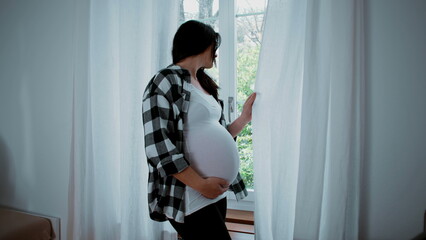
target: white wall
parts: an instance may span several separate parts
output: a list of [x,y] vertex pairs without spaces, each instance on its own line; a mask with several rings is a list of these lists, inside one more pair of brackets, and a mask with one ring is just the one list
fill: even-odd
[[361,236],[365,239],[411,239],[423,230],[423,214],[426,209],[426,0],[370,0],[366,2],[367,17],[366,21],[367,33],[367,81],[366,162],[365,183],[361,217]]
[[[65,240],[68,200],[69,164],[71,145],[73,62],[73,15],[74,1],[64,1],[44,0],[36,1],[2,0],[0,8],[0,204],[26,210],[59,217],[62,221],[62,236]],[[366,159],[361,218],[361,239],[409,239],[421,232],[423,212],[426,208],[426,23],[426,0],[370,0],[366,2],[367,57],[367,84]]]
[[69,167],[71,140],[73,73],[73,13],[74,5],[73,1],[54,1],[44,0],[36,1],[2,0],[0,6],[0,190],[0,205],[11,207],[61,218],[62,224],[62,239],[65,239],[67,218]]

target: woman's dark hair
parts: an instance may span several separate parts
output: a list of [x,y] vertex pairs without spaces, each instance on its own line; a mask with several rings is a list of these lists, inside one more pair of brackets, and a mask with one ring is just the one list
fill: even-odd
[[[173,47],[172,51],[173,63],[175,64],[188,57],[200,54],[206,50],[210,46],[212,46],[212,59],[214,59],[216,51],[220,45],[221,39],[220,35],[210,26],[200,22],[191,20],[182,24],[177,31],[173,40]],[[217,100],[218,100],[218,89],[219,87],[212,78],[205,73],[203,67],[197,71],[196,76],[203,88]]]

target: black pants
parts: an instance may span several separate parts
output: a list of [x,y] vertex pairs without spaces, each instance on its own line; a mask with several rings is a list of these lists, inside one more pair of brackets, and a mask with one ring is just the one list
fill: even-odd
[[213,204],[207,206],[199,210],[184,218],[184,223],[179,223],[171,219],[168,220],[171,224],[184,240],[231,240],[230,236],[226,227],[225,222],[227,203],[226,198],[225,198]]

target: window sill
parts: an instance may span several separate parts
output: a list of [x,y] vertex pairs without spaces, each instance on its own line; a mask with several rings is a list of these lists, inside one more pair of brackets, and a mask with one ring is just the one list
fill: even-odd
[[248,192],[248,196],[242,200],[237,201],[235,197],[235,195],[232,191],[228,191],[227,195],[228,203],[228,209],[232,209],[250,211],[254,211],[254,198],[255,193],[253,190],[249,189]]

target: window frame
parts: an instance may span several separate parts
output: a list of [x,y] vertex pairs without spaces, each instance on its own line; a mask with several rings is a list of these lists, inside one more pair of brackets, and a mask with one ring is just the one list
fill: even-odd
[[252,189],[248,189],[248,196],[242,200],[237,200],[234,193],[232,191],[228,191],[227,194],[227,208],[230,209],[240,210],[251,211],[255,212],[254,211],[255,205],[254,207],[255,201],[255,191]]
[[[218,22],[218,31],[221,36],[221,45],[218,52],[219,58],[218,64],[219,74],[219,83],[220,87],[219,92],[219,98],[223,100],[224,106],[224,113],[226,121],[230,123],[236,119],[237,115],[237,45],[236,22],[237,15],[236,6],[236,0],[218,0],[219,13],[217,18]],[[232,191],[228,191],[227,194],[228,209],[254,211],[255,193],[254,189],[247,189],[249,195],[242,200],[237,201],[235,195]],[[203,19],[197,19],[200,21],[206,21]]]
[[[236,63],[237,59],[236,54],[236,27],[235,18],[236,14],[235,7],[235,0],[219,0],[219,32],[222,38],[222,41],[219,52],[220,56],[219,65],[220,93],[220,96],[224,102],[226,120],[231,123],[236,117],[236,84],[237,75],[236,72]],[[234,101],[229,101],[231,96]],[[229,110],[233,108],[233,112]]]

